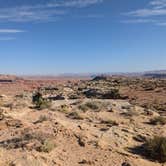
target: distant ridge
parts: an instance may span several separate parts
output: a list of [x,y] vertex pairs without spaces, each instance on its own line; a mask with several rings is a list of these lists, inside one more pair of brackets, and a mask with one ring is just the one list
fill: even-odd
[[20,76],[0,74],[0,80],[16,80],[27,79],[34,80],[32,79],[39,80],[43,80],[43,79],[47,80],[51,80],[68,79],[92,79],[96,77],[97,76],[118,76],[135,77],[142,77],[159,78],[166,78],[166,70],[154,70],[154,71],[136,72],[114,72],[96,73],[67,73],[56,75],[20,75]]
[[67,77],[65,76],[70,77],[68,76],[77,77],[86,77],[95,78],[97,76],[120,76],[135,77],[153,77],[162,78],[166,78],[166,70],[156,70],[152,71],[138,72],[111,72],[99,73],[95,73],[79,74],[64,74],[59,76]]
[[142,76],[146,77],[159,78],[166,78],[166,70],[161,70],[159,71],[155,71],[147,72]]

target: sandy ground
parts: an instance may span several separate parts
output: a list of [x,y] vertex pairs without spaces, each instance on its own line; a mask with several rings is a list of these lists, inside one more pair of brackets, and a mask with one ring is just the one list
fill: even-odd
[[[127,101],[115,100],[93,100],[89,99],[81,100],[71,100],[57,101],[53,102],[51,108],[42,110],[37,110],[30,108],[31,104],[30,99],[14,99],[9,97],[2,102],[6,103],[15,101],[12,109],[7,107],[1,107],[4,113],[5,117],[0,123],[1,130],[0,131],[0,165],[33,166],[54,166],[52,165],[67,166],[91,165],[100,166],[121,166],[123,162],[127,162],[134,166],[161,166],[162,164],[145,158],[142,156],[130,150],[135,147],[142,144],[142,142],[135,140],[140,135],[146,137],[150,137],[154,135],[166,135],[165,126],[161,126],[159,125],[155,126],[148,124],[149,120],[154,116],[158,116],[158,114],[154,112],[154,114],[150,116],[145,114],[144,109],[140,107],[130,105]],[[56,146],[50,153],[39,152],[34,149],[34,141],[30,142],[23,147],[12,147],[14,142],[12,142],[13,138],[20,138],[23,134],[30,133],[35,134],[40,133],[44,134],[40,137],[52,138]],[[98,102],[103,106],[98,110],[91,110],[83,111],[78,108],[78,105],[83,104],[89,102]],[[8,120],[17,120],[21,125],[16,124],[14,121],[12,125],[6,125]],[[75,118],[71,116],[71,112],[77,112],[80,118]],[[42,116],[48,117],[44,121],[36,123],[40,118]],[[107,124],[103,122],[112,120],[118,124]],[[61,105],[65,105],[65,110],[58,110]],[[127,112],[134,111],[131,116],[127,116]],[[5,146],[3,145],[6,144],[11,145],[11,147]],[[19,140],[16,144],[20,144]]]
[[[166,125],[153,125],[149,123],[152,118],[161,116],[166,119],[164,111],[166,107],[165,98],[166,93],[165,80],[134,80],[120,78],[116,79],[112,78],[111,80],[87,81],[81,81],[77,80],[73,81],[61,80],[27,80],[19,79],[11,83],[0,83],[0,166],[63,166],[79,166],[83,165],[102,166],[162,166],[166,165],[157,161],[152,160],[146,156],[144,151],[140,148],[144,143],[146,139],[156,136],[162,136],[166,137]],[[61,94],[68,97],[63,100],[52,101],[49,107],[40,110],[36,109],[32,103],[32,92],[40,87],[51,87],[58,87],[59,90],[51,91],[45,96]],[[84,96],[82,99],[82,94],[84,90],[97,88],[106,90],[113,86],[120,88],[121,93],[129,97],[124,100],[98,99],[88,99]],[[68,99],[71,94],[77,95],[78,99]],[[155,108],[156,106],[161,107],[160,111],[150,108]],[[87,102],[90,105],[87,108]],[[153,83],[156,87],[152,87]],[[146,103],[146,107],[142,107]]]

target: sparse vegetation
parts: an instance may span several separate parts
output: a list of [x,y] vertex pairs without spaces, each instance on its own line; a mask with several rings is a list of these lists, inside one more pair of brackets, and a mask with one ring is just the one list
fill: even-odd
[[78,109],[79,109],[83,111],[84,112],[86,112],[89,108],[84,104],[80,105],[79,104]]
[[40,151],[43,152],[48,153],[52,151],[56,146],[55,142],[51,139],[46,139],[40,148]]
[[45,133],[35,132],[37,133],[33,133],[26,131],[28,132],[24,131],[20,136],[16,138],[10,139],[0,142],[0,146],[5,148],[7,149],[11,149],[26,148],[28,150],[33,150],[33,149],[40,152],[46,152],[48,153],[53,150],[56,146],[55,142],[54,141],[50,135],[46,135]]
[[160,162],[166,162],[166,137],[154,137],[154,138],[147,140],[144,146],[144,148],[146,152],[149,157],[155,160],[158,160]]
[[59,109],[58,107],[58,111],[60,112],[67,113],[69,112],[69,107],[68,106],[64,104],[65,105],[61,105]]
[[32,97],[32,102],[37,105],[38,104],[43,100],[42,94],[40,92],[36,92]]
[[104,124],[105,124],[110,127],[114,126],[118,126],[119,124],[115,121],[110,119],[108,120],[102,120],[101,123]]
[[36,108],[40,110],[48,108],[50,108],[51,104],[51,102],[43,98],[41,93],[37,92],[33,95],[32,100],[33,104],[34,103]]
[[126,112],[120,113],[123,115],[128,118],[130,117],[137,116],[138,116],[138,113],[133,110],[131,110]]
[[91,100],[93,101],[88,101],[85,103],[78,105],[78,109],[82,110],[84,112],[88,111],[90,108],[90,110],[94,110],[98,111],[103,109],[111,112],[112,111],[112,107],[109,102],[103,101]]
[[[114,88],[108,89],[106,88],[104,91],[101,87],[101,89],[97,89],[93,88],[95,89],[91,89],[89,90],[84,92],[84,94],[87,98],[91,98],[104,99],[121,99],[121,96],[118,88]],[[105,85],[101,85],[104,87],[105,87]]]
[[84,118],[85,117],[81,116],[82,115],[77,112],[73,112],[67,115],[69,116],[67,117],[78,120],[83,120]]
[[[166,85],[164,80],[160,85],[160,80],[155,80],[157,89],[145,92],[141,85],[144,84],[149,84],[149,80],[124,77],[109,77],[109,78],[89,81],[85,80],[73,80],[69,82],[65,80],[61,82],[52,80],[29,81],[26,85],[27,92],[24,92],[25,96],[17,95],[24,93],[21,91],[8,95],[10,89],[0,97],[0,129],[1,133],[0,138],[0,149],[4,150],[4,153],[7,158],[11,153],[12,160],[15,165],[27,165],[26,160],[33,159],[37,160],[47,165],[64,165],[68,162],[70,165],[79,164],[88,164],[88,158],[92,158],[91,165],[129,165],[128,163],[140,165],[154,166],[163,164],[156,161],[165,162],[165,138],[152,138],[153,134],[166,136],[162,125],[166,124],[164,108],[166,104],[163,100],[165,96]],[[137,160],[135,157],[130,158],[131,153],[137,156]],[[36,89],[36,93],[31,93],[32,89]],[[76,155],[81,151],[81,158]],[[158,110],[154,109],[154,105],[158,106]],[[124,97],[129,96],[129,101]],[[28,90],[28,86],[34,83]],[[45,108],[43,111],[36,111]],[[113,93],[111,89],[116,89]],[[148,105],[148,101],[153,102]],[[158,125],[159,126],[152,126],[151,124]],[[99,157],[99,161],[94,159]],[[153,99],[149,98],[154,95]],[[115,163],[111,163],[114,159]],[[159,110],[159,105],[162,108]],[[118,92],[120,96],[116,95]],[[52,154],[45,154],[50,152]],[[22,163],[20,164],[20,158]],[[160,91],[155,90],[160,89]],[[135,102],[130,102],[132,100]],[[153,139],[147,140],[149,138]],[[152,161],[147,161],[149,159]]]
[[121,97],[119,90],[120,89],[111,89],[110,91],[103,96],[103,98],[105,98],[108,99],[106,98],[111,99],[120,99]]
[[155,117],[151,119],[150,120],[150,124],[157,125],[165,125],[166,123],[166,118],[161,116],[157,116],[159,117]]
[[88,102],[84,105],[90,109],[94,110],[98,110],[99,108],[99,104],[101,104],[101,103],[93,101],[89,102]]

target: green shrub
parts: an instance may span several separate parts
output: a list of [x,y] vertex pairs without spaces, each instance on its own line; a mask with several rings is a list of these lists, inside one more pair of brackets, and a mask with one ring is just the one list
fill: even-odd
[[37,106],[38,109],[40,110],[48,108],[50,108],[51,103],[49,102],[51,101],[43,100],[39,102]]
[[158,160],[160,162],[166,162],[166,137],[157,137],[159,136],[155,137],[152,139],[147,140],[144,146],[146,152],[148,156],[149,157],[155,160]]
[[44,109],[49,108],[51,104],[50,101],[47,100],[43,98],[41,93],[37,92],[33,95],[32,100],[33,104],[35,104],[36,108],[40,110]]
[[42,94],[40,92],[36,92],[32,97],[32,102],[35,104],[37,104],[43,100]]
[[150,119],[150,124],[156,125],[160,124],[158,125],[165,125],[166,123],[166,118],[165,118],[161,116],[157,117]]

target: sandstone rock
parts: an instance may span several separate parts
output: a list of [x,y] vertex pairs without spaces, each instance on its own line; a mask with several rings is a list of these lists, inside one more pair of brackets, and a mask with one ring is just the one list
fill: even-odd
[[48,99],[51,100],[65,100],[65,97],[62,95],[58,95],[56,96],[49,96]]
[[7,98],[7,96],[2,94],[1,96],[0,94],[0,98],[3,99]]
[[90,90],[86,90],[84,93],[84,94],[87,98],[91,98],[104,99],[121,99],[121,97],[119,93],[118,89],[112,89],[108,90],[100,89],[88,89]]

